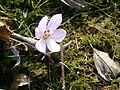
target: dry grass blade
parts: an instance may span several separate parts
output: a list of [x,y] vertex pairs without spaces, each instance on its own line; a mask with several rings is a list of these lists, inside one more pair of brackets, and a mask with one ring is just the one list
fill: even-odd
[[60,0],[63,2],[67,5],[74,8],[79,10],[86,11],[88,8],[88,6],[84,0]]
[[10,87],[10,90],[18,90],[16,89],[20,86],[27,85],[29,80],[28,76],[24,74],[18,74],[20,75],[16,75],[15,80],[14,78],[13,82]]

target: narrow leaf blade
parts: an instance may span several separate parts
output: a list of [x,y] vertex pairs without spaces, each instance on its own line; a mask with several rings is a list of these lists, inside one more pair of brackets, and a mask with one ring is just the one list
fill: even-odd
[[12,50],[13,54],[17,56],[16,63],[13,68],[19,65],[21,61],[20,54],[19,56],[19,51],[14,47],[12,47]]
[[84,0],[61,0],[62,2],[71,7],[79,10],[86,11],[88,8],[88,6]]

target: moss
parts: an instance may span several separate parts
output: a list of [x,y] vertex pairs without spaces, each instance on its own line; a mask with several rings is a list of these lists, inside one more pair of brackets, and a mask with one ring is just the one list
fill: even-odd
[[[0,3],[0,8],[1,12],[0,13],[0,17],[7,17],[8,19],[9,20],[0,18],[2,20],[6,22],[7,22],[11,29],[15,29],[13,31],[28,37],[34,37],[34,29],[38,24],[40,20],[44,15],[48,15],[51,16],[57,13],[62,13],[63,17],[63,22],[61,26],[63,28],[67,31],[67,35],[62,44],[64,44],[70,41],[71,40],[72,42],[69,47],[67,47],[64,51],[64,64],[68,67],[65,67],[66,90],[102,90],[107,88],[109,90],[117,90],[119,87],[119,78],[115,79],[111,82],[107,82],[101,78],[99,74],[97,72],[94,63],[93,56],[93,52],[89,44],[89,42],[96,48],[103,51],[108,52],[110,57],[113,58],[113,57],[119,60],[120,56],[120,26],[119,21],[120,17],[119,12],[119,0],[85,0],[88,2],[89,6],[89,11],[85,12],[80,11],[72,8],[64,4],[59,0],[50,0],[46,3],[45,0],[20,0],[22,1],[16,0],[1,0]],[[20,65],[12,70],[10,71],[10,75],[14,77],[13,73],[14,74],[21,73],[23,72],[28,74],[31,78],[31,86],[32,90],[33,88],[37,90],[45,90],[49,89],[56,90],[60,90],[61,88],[61,68],[59,63],[60,61],[60,53],[54,53],[51,55],[52,61],[49,62],[49,58],[47,57],[44,58],[44,55],[35,50],[33,50],[30,46],[27,52],[24,47],[24,46],[19,45],[21,46],[17,46],[17,48],[20,52],[20,56],[22,60]],[[9,57],[8,61],[4,61],[4,64],[1,60],[0,63],[0,73],[1,73],[0,77],[7,76],[8,73],[4,73],[5,71],[10,70],[11,66],[15,64],[15,60],[11,61]],[[1,47],[3,47],[4,43],[0,43],[0,56],[0,60],[5,59],[5,58],[2,52],[6,52],[4,54],[8,56],[9,54],[12,55],[5,50],[7,49]],[[0,82],[4,83],[0,84],[0,88],[2,88],[7,87],[10,82],[12,81],[9,76],[8,80],[9,80],[6,84],[5,81],[7,78],[0,79]],[[13,41],[10,43],[13,45],[19,44]]]

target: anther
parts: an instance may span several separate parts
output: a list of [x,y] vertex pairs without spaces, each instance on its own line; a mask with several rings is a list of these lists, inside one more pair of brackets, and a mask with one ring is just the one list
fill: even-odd
[[51,30],[47,30],[48,34],[50,31]]

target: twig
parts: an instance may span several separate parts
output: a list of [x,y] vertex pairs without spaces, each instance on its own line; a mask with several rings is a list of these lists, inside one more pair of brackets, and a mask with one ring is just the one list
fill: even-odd
[[[62,78],[61,82],[62,80],[62,90],[66,90],[65,83],[65,77],[64,66],[65,65],[61,64],[62,77]],[[61,53],[61,62],[63,63],[64,62],[64,58],[63,51],[64,50],[63,46],[61,46],[61,50],[60,55]]]
[[51,81],[51,66],[50,62],[51,58],[50,54],[48,56],[49,60],[48,71],[48,75],[50,83]]
[[61,62],[59,62],[59,64],[65,66],[69,71],[70,69],[68,66]]
[[62,83],[62,90],[66,90],[65,81],[65,77],[64,66],[63,62],[64,64],[64,56],[63,52],[64,54],[63,50],[70,45],[72,41],[69,41],[67,44],[61,45],[61,49],[60,52],[61,56],[60,60],[62,64],[61,65],[62,77],[61,81]]
[[69,41],[69,42],[63,45],[62,47],[65,48],[69,46],[72,42],[73,41]]
[[35,45],[37,41],[37,40],[34,39],[29,37],[26,37],[16,33],[12,33],[11,37],[20,41],[22,41],[32,45]]

